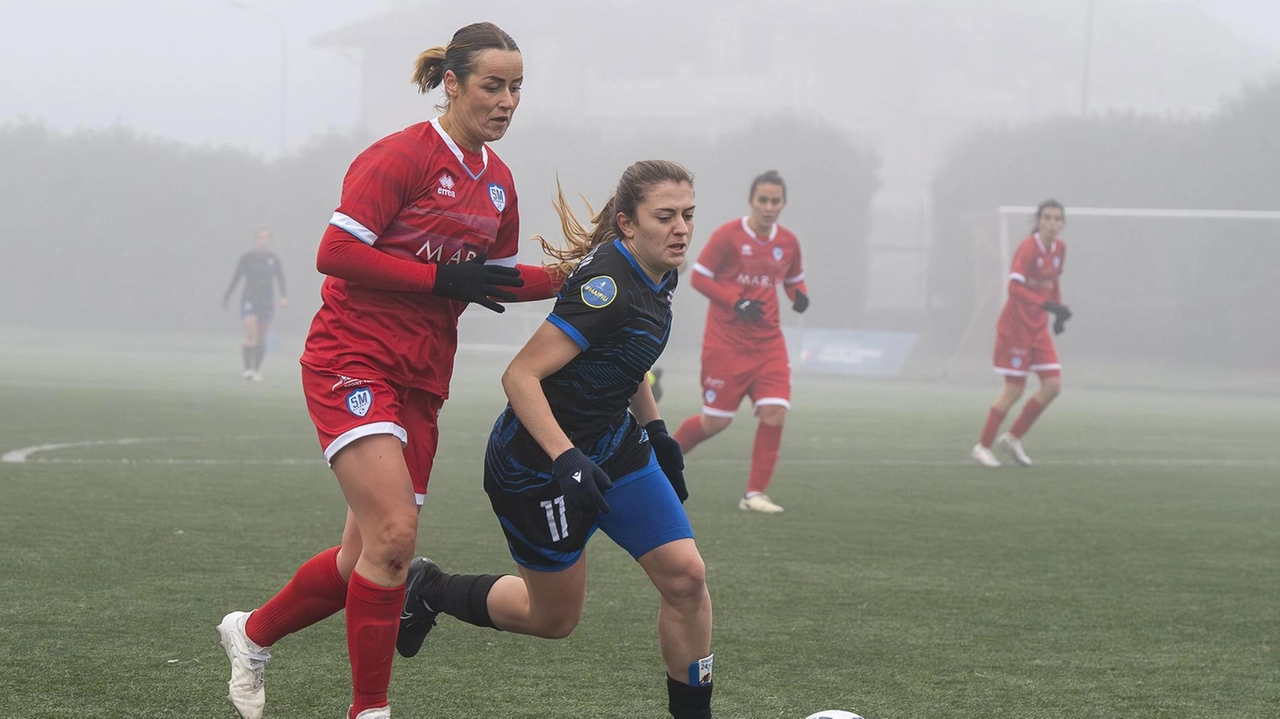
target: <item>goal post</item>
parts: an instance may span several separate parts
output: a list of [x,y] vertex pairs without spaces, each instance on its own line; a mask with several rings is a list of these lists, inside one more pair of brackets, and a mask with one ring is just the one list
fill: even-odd
[[[1203,378],[1220,371],[1224,381],[1250,372],[1280,378],[1280,264],[1280,210],[1188,209],[1137,207],[1088,207],[1067,205],[1063,237],[1068,249],[1063,278],[1063,298],[1076,314],[1059,343],[1066,362],[1088,359],[1098,370],[1089,376],[1109,380],[1107,372],[1138,374],[1172,369],[1158,385],[1177,385],[1175,376],[1192,367]],[[967,215],[973,261],[971,312],[942,372],[951,374],[962,356],[966,364],[987,356],[994,337],[996,318],[1006,297],[1011,261],[1018,244],[1034,230],[1036,206],[1004,204],[986,212]]]

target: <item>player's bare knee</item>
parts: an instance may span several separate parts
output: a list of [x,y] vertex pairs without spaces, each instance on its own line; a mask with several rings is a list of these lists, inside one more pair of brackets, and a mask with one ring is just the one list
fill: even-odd
[[385,518],[377,524],[371,534],[362,532],[364,543],[364,557],[394,575],[407,573],[408,564],[414,554],[416,543],[416,517],[411,513],[403,513]]
[[569,637],[579,624],[582,614],[581,610],[571,613],[559,612],[535,617],[535,622],[532,628],[532,634],[540,638],[549,639],[561,639]]
[[729,426],[732,421],[732,417],[716,417],[704,414],[702,417],[702,423],[703,429],[708,437],[713,436],[721,432]]
[[784,425],[787,413],[787,408],[780,405],[764,405],[759,407],[757,412],[759,421],[764,424],[775,427],[779,427]]
[[705,564],[699,555],[694,554],[681,558],[676,565],[664,572],[657,587],[664,600],[670,605],[677,606],[699,603],[706,594],[706,581]]

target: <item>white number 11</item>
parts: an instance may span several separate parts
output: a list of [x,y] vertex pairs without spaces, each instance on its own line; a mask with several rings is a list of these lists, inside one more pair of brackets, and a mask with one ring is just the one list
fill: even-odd
[[[553,500],[543,501],[539,504],[545,511],[551,535],[552,541],[559,541],[568,536],[568,528],[564,497],[560,495]],[[559,521],[557,524],[557,508]]]

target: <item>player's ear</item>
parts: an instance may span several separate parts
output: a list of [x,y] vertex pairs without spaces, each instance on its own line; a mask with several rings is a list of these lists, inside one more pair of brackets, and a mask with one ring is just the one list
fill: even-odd
[[627,239],[633,239],[636,233],[635,225],[629,217],[623,213],[619,212],[616,217],[616,223],[623,236]]

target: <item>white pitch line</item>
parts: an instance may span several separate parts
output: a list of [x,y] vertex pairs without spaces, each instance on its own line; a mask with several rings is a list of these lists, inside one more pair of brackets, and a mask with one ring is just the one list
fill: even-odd
[[[9,451],[0,456],[0,462],[32,464],[122,465],[305,466],[324,464],[320,458],[310,459],[286,458],[273,459],[155,458],[85,458],[35,457],[40,453],[77,448],[105,446],[122,446],[166,442],[191,442],[210,439],[260,440],[268,437],[246,435],[234,437],[172,437],[130,438],[42,444]],[[1111,458],[1102,457],[1071,460],[1037,460],[1037,467],[1153,467],[1186,468],[1264,468],[1280,467],[1280,459],[1182,458]],[[780,466],[918,467],[977,467],[972,461],[960,459],[951,460],[903,459],[868,459],[850,457],[846,458],[805,458],[780,461]],[[745,459],[694,460],[689,464],[736,466],[749,464]],[[464,461],[440,457],[436,462]]]

